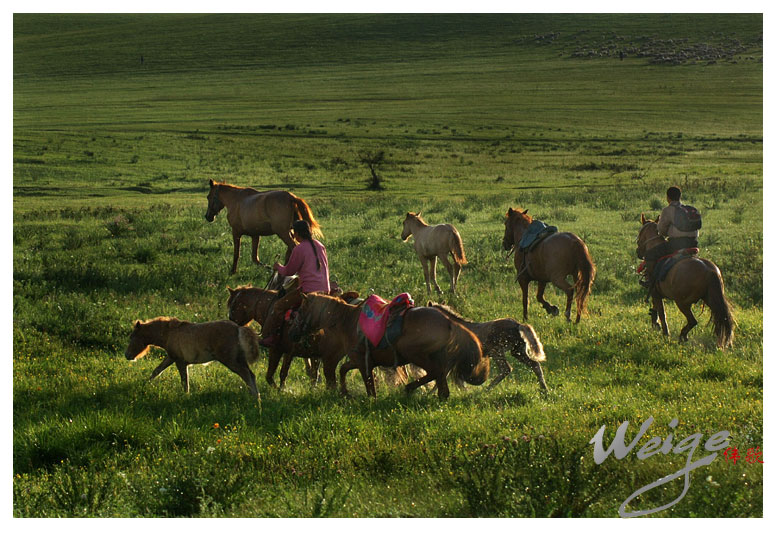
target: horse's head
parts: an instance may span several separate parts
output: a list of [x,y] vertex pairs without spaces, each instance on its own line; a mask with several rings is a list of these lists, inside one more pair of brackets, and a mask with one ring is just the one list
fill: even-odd
[[129,344],[126,350],[125,355],[126,359],[130,360],[134,360],[144,356],[148,351],[150,347],[148,340],[145,336],[144,325],[141,321],[136,321],[134,324],[133,329],[130,335]]
[[244,326],[248,324],[253,318],[253,313],[252,313],[255,301],[249,302],[247,295],[243,289],[233,289],[226,287],[229,293],[228,306],[228,319],[239,325]]
[[658,235],[657,222],[646,218],[642,212],[641,217],[642,226],[637,237],[637,248],[636,253],[638,258],[644,259],[649,244],[653,242],[658,242],[663,239]]
[[210,189],[207,197],[208,201],[208,205],[205,217],[208,222],[213,222],[216,216],[224,207],[224,205],[219,198],[219,185],[224,183],[217,183],[212,179],[209,180]]
[[420,216],[421,212],[418,213],[408,212],[404,221],[403,226],[401,237],[402,240],[405,241],[411,236],[413,232],[415,227],[415,223],[421,221]]
[[503,249],[507,251],[511,249],[519,240],[517,233],[522,233],[531,224],[532,218],[527,213],[527,209],[523,211],[515,210],[510,207],[507,212],[504,221],[505,229],[503,241]]

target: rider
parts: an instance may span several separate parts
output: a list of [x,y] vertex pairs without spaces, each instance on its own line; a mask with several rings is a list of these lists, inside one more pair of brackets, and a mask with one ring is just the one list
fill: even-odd
[[275,345],[278,341],[283,322],[284,314],[289,310],[300,306],[302,299],[301,293],[318,292],[330,293],[330,283],[328,261],[325,246],[320,242],[312,238],[311,230],[307,220],[298,220],[293,223],[292,230],[292,237],[297,243],[286,265],[274,263],[274,270],[283,276],[291,276],[297,274],[299,281],[299,286],[278,299],[272,306],[270,312],[263,325],[262,332],[262,338],[259,343],[265,346]]
[[659,258],[672,254],[678,250],[698,247],[698,230],[684,231],[677,228],[674,224],[677,209],[681,207],[681,189],[672,185],[666,192],[668,206],[663,209],[657,221],[658,234],[668,240],[646,252],[645,257],[646,267],[645,278],[640,284],[650,289],[654,283],[654,269]]

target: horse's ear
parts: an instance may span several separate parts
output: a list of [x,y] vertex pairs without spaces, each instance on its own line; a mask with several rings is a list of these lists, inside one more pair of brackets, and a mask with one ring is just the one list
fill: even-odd
[[235,290],[233,289],[228,285],[227,284],[226,288],[230,294],[231,296],[234,292],[235,294]]
[[136,320],[134,323],[134,328],[136,329],[140,328],[141,324],[141,322],[140,320]]
[[509,216],[513,213],[514,213],[514,212],[513,208],[509,207],[507,213],[508,217]]
[[209,183],[210,187],[212,187],[216,184],[215,183],[213,179],[209,179]]
[[647,221],[644,214],[642,212],[641,214],[641,220],[642,226],[644,223],[645,225]]
[[530,208],[526,209],[524,211],[520,212],[524,215],[528,213],[528,209]]

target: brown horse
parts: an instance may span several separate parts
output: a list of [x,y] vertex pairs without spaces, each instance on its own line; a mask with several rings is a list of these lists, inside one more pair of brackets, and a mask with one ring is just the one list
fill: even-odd
[[[596,269],[587,247],[577,235],[567,232],[555,233],[545,239],[527,254],[519,249],[519,243],[524,233],[533,220],[527,213],[527,210],[522,211],[509,208],[505,218],[505,231],[503,241],[503,248],[508,251],[514,249],[514,264],[517,271],[516,279],[522,289],[523,301],[523,320],[527,320],[528,296],[528,286],[531,281],[538,281],[537,299],[548,313],[555,316],[559,314],[558,308],[546,302],[543,296],[546,284],[550,281],[567,295],[567,301],[565,315],[569,322],[572,302],[575,295],[577,309],[576,324],[580,321],[581,316],[586,308],[586,304],[596,273]],[[575,284],[571,286],[566,278],[570,275],[574,278]]]
[[493,388],[507,376],[513,371],[504,354],[508,352],[532,370],[536,376],[542,393],[546,393],[548,390],[540,363],[546,359],[543,346],[532,326],[522,324],[511,318],[505,318],[479,323],[466,319],[449,307],[428,301],[428,306],[439,310],[452,319],[472,331],[482,343],[483,355],[490,357],[493,368],[496,364],[500,373],[490,382],[489,388]]
[[[449,224],[428,225],[421,217],[420,213],[408,212],[403,224],[401,239],[406,241],[410,236],[414,235],[414,248],[422,265],[428,294],[432,293],[430,283],[431,278],[437,292],[442,293],[436,279],[436,266],[437,258],[444,265],[450,276],[451,292],[456,293],[456,285],[463,265],[467,264],[462,240],[458,231],[453,225]],[[448,262],[448,254],[452,255],[453,263]]]
[[[284,325],[279,345],[269,348],[268,367],[266,373],[266,382],[272,387],[276,387],[274,378],[280,359],[282,363],[280,377],[279,388],[284,389],[285,383],[293,357],[303,357],[306,367],[306,371],[312,386],[316,385],[318,378],[319,352],[317,346],[319,336],[315,335],[306,340],[294,343],[289,339],[288,325]],[[270,307],[278,296],[278,292],[249,286],[242,286],[235,289],[227,288],[229,293],[228,306],[229,319],[235,323],[242,326],[248,325],[253,319],[262,325],[269,311]]]
[[211,179],[208,197],[208,206],[205,216],[207,221],[212,222],[220,211],[226,207],[228,213],[227,218],[232,230],[234,249],[232,273],[236,273],[240,250],[240,240],[243,235],[252,236],[252,260],[259,265],[258,250],[260,237],[276,234],[287,246],[285,263],[288,259],[295,245],[290,232],[294,220],[302,219],[308,221],[314,238],[322,238],[321,230],[308,205],[304,200],[287,191],[274,190],[261,192],[254,189],[235,186]]
[[167,356],[153,371],[149,379],[151,381],[173,363],[178,367],[184,392],[189,392],[188,365],[204,363],[214,360],[219,361],[242,378],[253,395],[260,399],[255,377],[249,366],[256,361],[259,356],[258,338],[255,332],[248,328],[242,327],[230,321],[218,321],[202,323],[193,323],[167,317],[160,317],[143,322],[136,320],[125,355],[128,360],[135,360],[145,355],[152,345],[166,350]]
[[[724,285],[720,271],[716,264],[708,260],[696,257],[681,259],[672,267],[663,281],[656,284],[651,291],[653,306],[651,317],[653,326],[661,327],[664,335],[669,336],[663,301],[663,297],[674,300],[680,311],[685,315],[687,323],[682,329],[679,338],[680,342],[686,341],[689,331],[698,324],[692,312],[692,305],[701,300],[710,308],[718,347],[724,349],[732,345],[734,324],[731,307],[724,294]],[[656,221],[648,220],[642,213],[641,218],[642,225],[637,238],[637,256],[643,259],[647,251],[664,240],[658,233]]]
[[348,371],[357,368],[361,371],[368,395],[376,397],[373,366],[396,366],[412,363],[427,371],[424,377],[405,386],[408,393],[435,379],[440,399],[448,398],[447,374],[454,369],[459,378],[470,384],[479,385],[487,379],[489,372],[489,359],[483,357],[480,341],[473,333],[435,309],[426,307],[410,308],[404,316],[401,334],[393,346],[380,349],[367,348],[358,324],[361,307],[348,304],[339,299],[316,293],[305,295],[298,317],[292,324],[291,338],[308,333],[315,329],[324,328],[332,340],[331,360],[322,359],[326,372],[335,370],[332,359],[339,359],[348,355],[340,370],[341,392],[347,396],[346,375]]

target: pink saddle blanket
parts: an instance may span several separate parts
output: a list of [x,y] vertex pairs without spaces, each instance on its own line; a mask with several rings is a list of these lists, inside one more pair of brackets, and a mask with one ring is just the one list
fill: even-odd
[[411,297],[408,293],[404,293],[397,296],[389,302],[376,295],[372,295],[368,296],[362,306],[359,318],[359,325],[360,329],[373,345],[374,347],[378,346],[386,330],[387,324],[393,314],[400,311],[404,311],[408,308],[414,305]]

